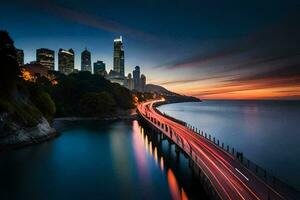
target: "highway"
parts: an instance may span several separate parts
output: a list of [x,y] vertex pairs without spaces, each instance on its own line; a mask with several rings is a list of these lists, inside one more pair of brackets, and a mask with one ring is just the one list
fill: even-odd
[[153,106],[153,104],[165,100],[155,100],[140,104],[137,107],[138,111],[143,118],[157,128],[185,151],[189,156],[198,166],[209,180],[212,186],[222,200],[267,200],[271,199],[278,200],[283,200],[287,199],[278,192],[264,182],[252,172],[243,166],[235,157],[224,150],[217,145],[189,129],[185,126],[170,119],[158,112]]

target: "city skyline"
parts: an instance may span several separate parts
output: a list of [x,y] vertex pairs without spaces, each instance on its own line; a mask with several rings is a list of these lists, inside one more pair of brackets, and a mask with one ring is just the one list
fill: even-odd
[[[299,47],[299,27],[296,22],[299,17],[297,10],[299,4],[295,1],[273,1],[217,2],[188,1],[182,6],[177,2],[163,2],[159,1],[147,2],[126,1],[98,2],[87,1],[83,6],[80,1],[45,1],[41,3],[34,0],[28,1],[17,0],[13,2],[6,1],[2,3],[0,26],[10,32],[15,41],[16,47],[24,50],[26,63],[35,59],[35,49],[47,47],[56,51],[60,48],[72,48],[78,56],[84,48],[88,48],[92,52],[92,63],[98,60],[103,60],[106,64],[108,70],[113,68],[112,54],[113,50],[112,40],[120,35],[124,35],[124,43],[126,47],[126,57],[125,72],[126,76],[137,65],[143,66],[148,82],[163,86],[172,91],[205,99],[300,99],[300,74],[297,66],[300,62]],[[6,11],[12,9],[18,12],[18,17],[23,16],[30,20],[21,23],[19,19]],[[80,70],[80,57],[75,56],[75,67]],[[175,17],[172,13],[182,13]],[[47,25],[43,24],[43,20],[47,20]],[[100,6],[102,13],[97,11]],[[56,53],[55,63],[58,59]]]
[[[77,73],[80,71],[87,71],[93,74],[97,74],[102,76],[113,83],[117,83],[131,90],[135,90],[141,92],[145,92],[146,81],[146,77],[144,74],[140,74],[140,67],[136,66],[134,70],[132,71],[133,75],[133,80],[131,77],[131,71],[125,76],[125,56],[124,49],[123,45],[122,36],[114,39],[113,61],[114,65],[112,69],[108,71],[106,68],[106,64],[102,61],[98,60],[92,64],[91,57],[92,53],[86,48],[81,52],[80,56],[81,64],[80,69],[75,68],[75,64],[76,54],[72,48],[67,50],[60,48],[57,54],[58,56],[58,68],[55,67],[55,51],[50,49],[44,48],[36,49],[36,60],[31,61],[24,65],[24,51],[21,49],[17,49],[17,58],[19,66],[26,66],[31,69],[26,71],[26,76],[28,80],[34,77],[34,71],[38,70],[46,71],[51,70],[58,71],[63,74],[68,75],[72,73]],[[27,76],[28,73],[33,77]],[[41,67],[45,69],[43,70],[41,68]]]

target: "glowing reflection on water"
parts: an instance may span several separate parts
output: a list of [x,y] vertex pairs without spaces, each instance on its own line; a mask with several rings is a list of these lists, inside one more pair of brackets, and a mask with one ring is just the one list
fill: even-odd
[[[133,121],[133,133],[134,149],[138,166],[139,172],[143,172],[146,171],[147,165],[146,156],[145,151],[149,155],[154,158],[157,168],[158,166],[163,173],[164,171],[164,159],[163,155],[160,155],[160,160],[159,157],[158,152],[158,148],[155,143],[151,141],[150,137],[148,137],[148,135],[144,133],[144,129],[139,125],[137,121]],[[172,170],[173,169],[168,168],[167,170],[167,174],[166,174],[170,192],[171,195],[174,200],[186,200],[188,199],[187,195],[182,187],[180,187],[177,180],[175,175]]]
[[164,160],[162,156],[160,159],[160,166],[162,172],[164,169]]
[[188,198],[183,188],[180,189],[179,185],[175,176],[172,170],[170,169],[169,168],[167,174],[169,186],[172,197],[175,200],[185,200],[185,199],[187,200]]

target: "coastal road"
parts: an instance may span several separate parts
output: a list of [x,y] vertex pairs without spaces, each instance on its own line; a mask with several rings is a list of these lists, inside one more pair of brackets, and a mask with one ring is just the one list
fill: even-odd
[[139,104],[137,108],[140,114],[147,121],[160,130],[186,152],[200,168],[209,180],[212,186],[220,198],[224,200],[270,200],[268,199],[277,200],[283,200],[287,199],[278,192],[264,182],[253,173],[246,168],[232,155],[210,141],[189,129],[185,126],[166,117],[156,110],[153,105],[164,100],[155,100],[145,103]]

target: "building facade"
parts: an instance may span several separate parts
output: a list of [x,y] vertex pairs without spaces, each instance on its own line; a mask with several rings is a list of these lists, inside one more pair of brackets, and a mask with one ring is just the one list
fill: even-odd
[[132,74],[130,72],[126,78],[126,82],[125,80],[126,84],[125,86],[130,90],[133,90],[134,89],[133,84]]
[[146,81],[146,77],[143,73],[141,76],[141,77],[140,81],[141,80],[140,84],[140,88],[141,92],[145,92]]
[[114,39],[114,52],[113,69],[114,71],[119,73],[120,75],[124,77],[125,75],[124,66],[125,64],[124,53],[122,37],[121,35],[119,38]]
[[36,61],[49,70],[54,70],[55,62],[55,52],[52,50],[44,48],[41,48],[36,50]]
[[123,86],[125,86],[125,77],[121,75],[119,75],[121,74],[113,70],[110,70],[110,71],[107,77],[105,78],[108,80],[113,83],[117,83]]
[[92,72],[91,63],[91,54],[86,48],[81,54],[81,71],[87,71]]
[[137,66],[136,66],[134,71],[133,69],[133,86],[134,90],[139,91],[140,91],[140,68],[141,67]]
[[97,60],[99,61],[95,62],[94,62],[93,66],[94,70],[94,74],[96,74],[100,75],[104,77],[107,75],[106,68],[106,66],[104,62],[102,61]]
[[58,68],[59,72],[64,73],[62,74],[68,75],[74,72],[74,51],[71,49],[67,50],[69,51],[63,49],[59,49],[58,56]]
[[16,51],[17,61],[19,66],[23,66],[24,64],[24,51],[21,49],[16,49]]

